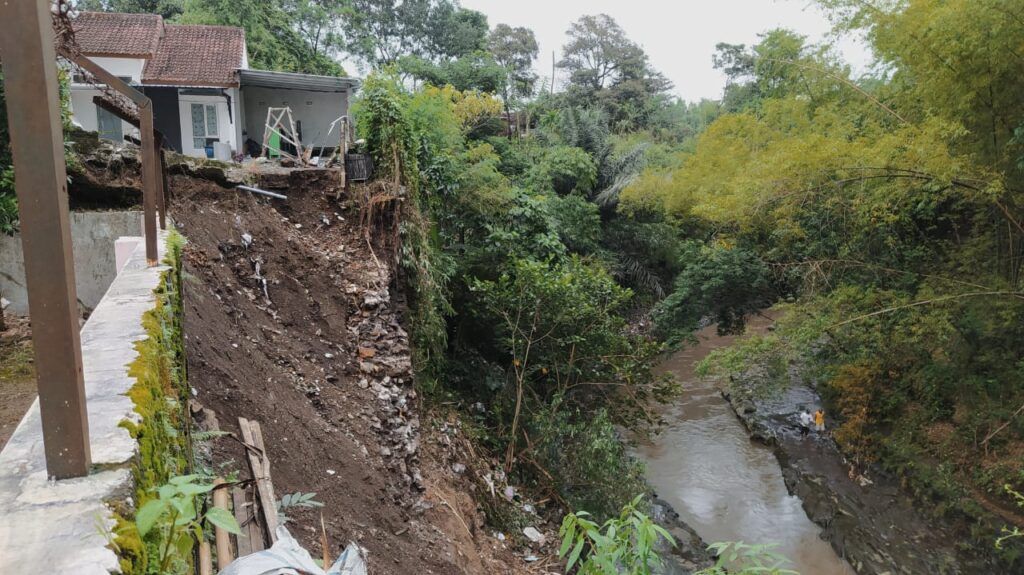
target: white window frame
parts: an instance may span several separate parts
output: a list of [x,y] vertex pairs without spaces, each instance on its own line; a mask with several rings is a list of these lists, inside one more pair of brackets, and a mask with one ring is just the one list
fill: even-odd
[[[219,115],[216,103],[212,103],[190,102],[190,107],[192,131],[193,147],[200,150],[206,148],[206,138],[219,138]],[[197,106],[202,110],[203,119],[202,123],[203,129],[203,134],[196,133],[195,111]],[[198,140],[201,140],[202,145],[196,145]],[[212,125],[211,122],[211,114],[212,116]],[[213,130],[209,130],[212,126]]]

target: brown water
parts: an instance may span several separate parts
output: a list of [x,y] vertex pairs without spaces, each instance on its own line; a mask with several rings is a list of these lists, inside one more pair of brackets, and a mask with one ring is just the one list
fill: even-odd
[[[663,412],[667,426],[652,441],[639,443],[636,455],[646,462],[648,480],[659,496],[672,505],[680,515],[706,542],[743,541],[747,543],[779,543],[777,551],[792,560],[789,567],[805,575],[853,575],[853,570],[819,537],[820,529],[808,519],[797,497],[789,495],[783,481],[779,465],[769,447],[750,441],[746,431],[712,382],[694,376],[694,366],[713,349],[731,344],[733,337],[719,337],[712,326],[700,332],[700,344],[673,355],[662,366],[662,371],[674,374],[683,386],[682,398]],[[750,327],[763,329],[768,321],[760,320]]]

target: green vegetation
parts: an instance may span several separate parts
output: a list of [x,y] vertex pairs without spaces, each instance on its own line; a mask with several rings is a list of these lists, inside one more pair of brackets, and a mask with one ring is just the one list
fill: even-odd
[[699,571],[694,575],[800,575],[795,571],[784,568],[789,562],[786,558],[771,550],[776,546],[772,544],[749,545],[742,542],[724,542],[711,544],[709,548],[718,558],[714,567]]
[[156,490],[156,496],[145,503],[136,513],[135,523],[139,536],[143,538],[155,532],[163,543],[157,555],[150,555],[150,564],[156,567],[156,573],[179,573],[186,574],[192,572],[192,551],[196,541],[204,541],[204,522],[241,536],[240,529],[233,515],[228,510],[211,506],[202,511],[202,506],[205,495],[214,489],[213,479],[197,475],[173,476]]
[[[188,573],[191,559],[191,537],[188,544],[173,519],[165,528],[152,529],[155,510],[167,511],[172,505],[180,517],[191,509],[185,506],[181,497],[200,493],[183,493],[178,487],[187,484],[186,491],[198,489],[194,476],[173,485],[171,479],[187,474],[192,458],[187,409],[188,389],[182,329],[183,312],[181,296],[181,250],[185,239],[173,232],[167,240],[166,270],[156,291],[156,307],[144,315],[143,321],[148,337],[136,343],[139,356],[129,367],[129,375],[137,380],[128,393],[140,418],[139,422],[125,421],[121,423],[139,444],[139,453],[132,467],[135,486],[134,501],[137,512],[133,521],[126,518],[132,515],[128,510],[118,510],[123,515],[114,530],[113,544],[119,551],[122,572],[130,574]],[[147,511],[140,521],[138,514]]]
[[569,514],[563,520],[559,533],[562,538],[559,557],[566,560],[566,567],[569,571],[579,564],[577,572],[581,575],[610,575],[614,574],[649,575],[662,563],[655,547],[662,541],[675,546],[672,536],[638,509],[644,499],[641,494],[625,506],[618,517],[609,519],[600,525],[588,519],[589,514],[583,511]]
[[[607,15],[584,16],[571,26],[560,64],[569,84],[555,93],[531,72],[538,48],[532,31],[499,24],[492,29],[484,16],[447,0],[245,1],[197,0],[95,1],[99,8],[159,12],[182,21],[244,26],[255,67],[336,74],[341,52],[372,70],[352,112],[380,175],[363,207],[364,221],[384,232],[411,304],[416,364],[421,387],[429,397],[458,407],[515,484],[538,490],[572,511],[588,510],[597,518],[589,530],[576,513],[571,548],[585,541],[577,563],[595,570],[606,549],[651,558],[626,544],[604,548],[611,521],[637,517],[639,503],[620,516],[642,487],[640,468],[626,457],[614,427],[644,428],[655,419],[648,404],[674,391],[650,371],[663,344],[681,344],[710,319],[723,332],[741,333],[749,314],[772,305],[784,313],[775,330],[712,356],[705,368],[733,372],[762,367],[769,377],[760,393],[777,388],[794,364],[818,384],[841,448],[853,461],[882,465],[944,517],[990,549],[1018,500],[1004,485],[1024,485],[1024,100],[1024,25],[1024,10],[1014,0],[818,0],[839,30],[864,35],[878,60],[872,72],[857,78],[829,45],[812,45],[791,30],[767,30],[753,46],[720,44],[713,62],[729,79],[721,101],[679,102],[640,46]],[[767,548],[733,544],[719,549],[754,571],[783,572]],[[1007,571],[1020,570],[1024,550],[1010,525],[998,551]],[[154,462],[158,477],[145,478],[145,489],[167,482],[169,466]],[[139,405],[156,410],[174,390],[169,386]],[[653,336],[632,327],[654,323]]]
[[[865,33],[886,73],[856,79],[832,52],[786,30],[768,31],[754,47],[720,45],[716,63],[729,77],[721,115],[708,126],[678,166],[649,171],[621,194],[621,207],[638,212],[659,210],[699,240],[675,280],[676,290],[657,306],[658,331],[681,340],[702,317],[713,317],[725,331],[741,327],[743,316],[778,299],[790,301],[775,331],[718,354],[708,364],[724,371],[743,371],[758,363],[778,378],[786,378],[788,365],[799,365],[816,383],[836,421],[835,438],[850,459],[876,463],[900,476],[906,486],[946,519],[970,528],[976,542],[990,547],[1004,522],[991,512],[993,505],[1011,513],[1016,505],[1002,487],[1024,481],[1024,416],[1024,273],[1024,150],[1021,146],[1024,106],[1014,95],[1023,86],[1017,70],[1024,37],[1019,4],[997,0],[979,2],[914,0],[887,4],[824,0],[839,29]],[[1001,557],[1010,571],[1020,567],[1022,547],[1004,540]]]

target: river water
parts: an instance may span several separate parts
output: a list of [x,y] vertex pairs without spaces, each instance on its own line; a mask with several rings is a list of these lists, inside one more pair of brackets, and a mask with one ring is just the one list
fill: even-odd
[[[695,365],[712,350],[732,343],[734,337],[718,337],[713,326],[699,332],[700,344],[677,353],[663,363],[661,370],[673,374],[683,386],[682,397],[662,413],[667,425],[655,438],[638,442],[635,454],[646,463],[648,481],[660,497],[672,505],[679,514],[706,542],[743,541],[747,543],[779,543],[777,551],[791,559],[789,567],[805,575],[853,575],[853,569],[835,554],[829,544],[819,538],[819,528],[808,519],[798,498],[787,493],[778,462],[769,447],[750,441],[745,429],[713,383],[694,374]],[[758,318],[750,328],[763,329],[768,321]]]

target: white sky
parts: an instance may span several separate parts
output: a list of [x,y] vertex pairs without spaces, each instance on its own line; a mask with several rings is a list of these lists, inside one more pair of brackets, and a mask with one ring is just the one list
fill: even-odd
[[[757,42],[757,34],[776,27],[785,27],[807,36],[811,42],[819,42],[829,34],[831,26],[812,0],[461,0],[461,6],[485,13],[492,28],[500,23],[531,28],[537,36],[540,53],[536,67],[538,75],[547,78],[551,77],[552,51],[559,60],[569,25],[583,15],[605,13],[614,18],[625,31],[628,37],[642,46],[650,57],[651,63],[674,83],[674,93],[689,101],[720,97],[726,78],[711,66],[715,45],[720,42],[749,45]],[[870,52],[861,42],[846,37],[840,41],[839,48],[845,60],[854,66],[855,72],[863,71],[870,62]]]

